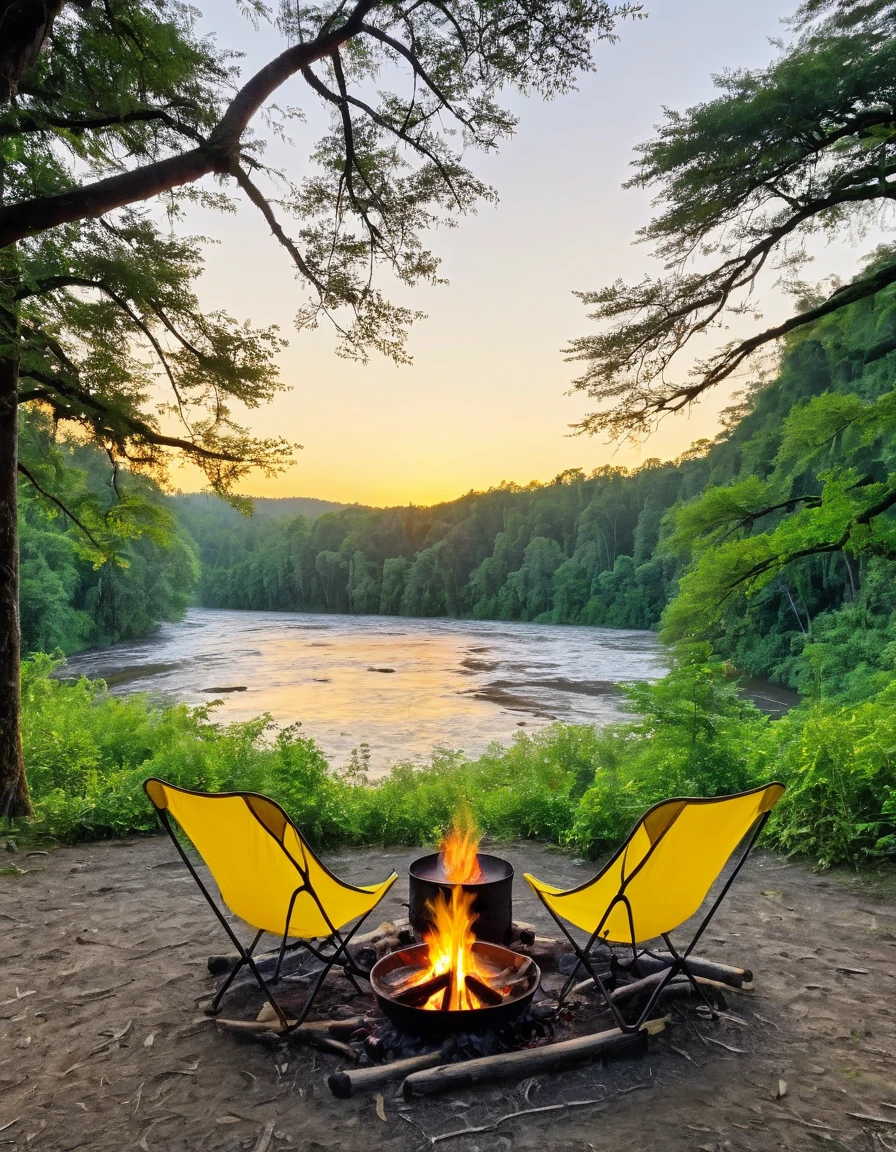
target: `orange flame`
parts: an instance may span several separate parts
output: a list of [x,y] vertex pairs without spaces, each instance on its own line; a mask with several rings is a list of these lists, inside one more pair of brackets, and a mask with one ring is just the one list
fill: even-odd
[[450,900],[441,892],[427,907],[434,926],[423,936],[429,947],[429,964],[416,984],[450,972],[452,977],[448,992],[448,1004],[444,1003],[445,992],[437,992],[424,1004],[426,1009],[472,1009],[480,1006],[480,999],[466,986],[465,977],[473,974],[481,979],[489,975],[478,968],[472,948],[475,938],[473,927],[476,916],[471,909],[476,895],[466,891],[460,885],[481,880],[482,874],[477,855],[480,836],[468,807],[463,804],[457,811],[451,828],[442,839],[440,846],[440,859],[445,877],[452,884]]
[[455,884],[476,882],[483,878],[477,855],[481,837],[468,807],[464,803],[456,812],[451,829],[443,836],[439,849],[441,862],[446,879]]
[[[466,988],[465,979],[467,974],[480,975],[472,949],[475,938],[472,927],[475,918],[472,912],[473,894],[466,892],[458,884],[452,887],[450,901],[441,892],[430,904],[428,910],[433,919],[433,928],[423,937],[429,946],[429,966],[425,974],[425,980],[449,972],[452,976],[448,1009],[471,1009],[479,1006],[479,999]],[[424,1006],[435,1009],[441,1008],[444,993],[438,992]]]

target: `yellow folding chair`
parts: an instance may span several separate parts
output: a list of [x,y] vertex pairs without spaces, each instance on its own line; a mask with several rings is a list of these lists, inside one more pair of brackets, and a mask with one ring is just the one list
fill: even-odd
[[[561,1004],[583,966],[605,999],[621,1029],[635,1031],[643,1025],[666,986],[676,975],[684,974],[705,1002],[709,1002],[686,962],[746,860],[771,811],[786,789],[776,782],[741,794],[716,798],[678,798],[660,802],[647,811],[612,858],[594,878],[566,892],[526,874],[526,880],[567,937],[578,959],[561,992]],[[638,946],[663,938],[672,960],[636,1022],[626,1023],[590,953],[598,941],[630,947],[634,961],[650,950]],[[697,913],[737,846],[745,841],[744,851],[684,951],[679,954],[668,935]],[[563,924],[563,920],[590,934],[583,950]]]
[[[252,792],[210,793],[190,791],[151,777],[143,786],[180,855],[238,952],[238,960],[211,1004],[209,1014],[217,1013],[223,995],[244,965],[250,969],[275,1012],[284,1033],[302,1024],[331,967],[338,962],[350,980],[368,975],[356,968],[347,949],[350,939],[397,879],[396,871],[380,885],[358,887],[339,880],[316,856],[284,810],[271,799]],[[296,1021],[290,1023],[258,969],[252,955],[265,932],[282,938],[271,983],[278,982],[288,940],[296,940],[289,948],[303,947],[324,966]],[[229,910],[258,931],[250,945],[244,948],[193,866],[171,825],[172,817],[195,846],[219,888],[221,899]],[[353,928],[344,936],[341,929],[357,919]],[[311,943],[323,937],[323,945]]]

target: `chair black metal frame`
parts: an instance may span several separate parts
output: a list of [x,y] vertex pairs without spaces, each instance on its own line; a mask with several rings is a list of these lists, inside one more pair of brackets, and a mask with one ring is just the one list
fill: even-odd
[[[146,786],[153,781],[145,781],[144,787],[161,823],[191,875],[238,953],[238,958],[206,1011],[207,1015],[216,1015],[220,1009],[221,1000],[243,967],[248,967],[275,1013],[280,1024],[281,1034],[288,1034],[303,1024],[330,970],[338,965],[357,991],[362,993],[356,978],[368,979],[369,973],[357,967],[347,949],[351,939],[374,909],[369,909],[345,935],[334,926],[311,882],[308,869],[301,866],[247,802],[247,806],[265,832],[275,840],[296,869],[302,881],[293,892],[287,910],[272,980],[266,982],[253,955],[266,931],[260,929],[248,946],[243,945],[205,885],[176,834],[167,811],[158,807]],[[278,982],[286,952],[303,948],[323,966],[297,1018],[291,1022],[271,991],[270,984]],[[304,891],[310,894],[330,932],[322,946],[315,946],[309,939],[299,938],[290,944],[289,928],[295,901]],[[223,797],[255,798],[277,808],[289,824],[295,827],[286,812],[270,798],[251,792],[205,794]],[[337,882],[344,885],[321,861],[317,862]],[[330,944],[332,951],[324,951]]]
[[[625,889],[646,865],[673,823],[663,830],[631,874],[621,880],[620,888],[609,904],[584,948],[577,942],[559,916],[536,888],[536,893],[572,947],[577,959],[561,990],[558,1003],[562,1006],[574,985],[581,967],[587,971],[622,1031],[635,1032],[643,1027],[667,986],[677,975],[684,975],[716,1019],[717,1014],[698,978],[686,962],[702,936],[744,864],[770,815],[770,810],[760,814],[742,839],[746,846],[720,891],[683,952],[678,952],[667,933],[660,934],[672,959],[635,1022],[626,1021],[612,995],[612,991],[598,969],[592,951],[597,943],[611,944],[601,934],[607,920],[618,903],[626,908],[631,938],[632,964],[636,964],[639,957],[644,955],[657,956],[649,949],[636,947],[633,913]],[[671,801],[663,801],[648,810],[637,823],[625,841],[598,875],[603,875],[622,855],[637,830],[654,810]],[[611,973],[620,963],[611,949]],[[598,877],[593,877],[579,888],[590,886]],[[704,798],[694,798],[687,803],[702,803]]]

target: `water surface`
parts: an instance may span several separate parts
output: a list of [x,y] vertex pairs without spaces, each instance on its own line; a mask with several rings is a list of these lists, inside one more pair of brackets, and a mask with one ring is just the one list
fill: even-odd
[[434,747],[456,748],[476,756],[493,740],[507,741],[515,732],[535,730],[554,720],[602,725],[621,717],[617,682],[658,678],[667,670],[662,651],[652,632],[539,624],[191,609],[181,623],[165,625],[147,639],[71,656],[63,673],[103,677],[115,693],[149,692],[193,705],[220,699],[216,714],[221,721],[247,719],[267,711],[280,725],[300,721],[304,731],[316,738],[334,765],[340,767],[363,741],[369,744],[373,776],[382,774],[392,762],[427,757]]

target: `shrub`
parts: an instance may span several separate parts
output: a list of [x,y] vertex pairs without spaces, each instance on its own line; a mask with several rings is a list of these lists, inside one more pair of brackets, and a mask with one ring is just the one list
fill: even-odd
[[313,843],[321,847],[434,843],[464,798],[484,832],[498,839],[539,838],[563,844],[592,857],[616,847],[647,806],[674,795],[723,795],[779,778],[789,787],[767,829],[768,842],[788,853],[805,856],[822,867],[896,855],[896,682],[857,706],[830,702],[805,704],[773,723],[742,699],[724,666],[706,663],[698,649],[660,682],[626,687],[631,720],[596,731],[590,726],[554,724],[534,734],[518,733],[508,746],[494,744],[475,761],[452,749],[437,750],[425,765],[397,764],[382,780],[368,781],[368,753],[363,745],[343,771],[333,772],[319,746],[296,726],[277,731],[266,715],[245,723],[218,724],[208,709],[161,705],[145,697],[115,698],[97,681],[64,682],[54,678],[55,660],[39,656],[23,665],[24,752],[36,813],[34,829],[64,842],[155,831],[156,819],[141,786],[150,774],[186,787],[208,790],[256,790],[279,800]]

